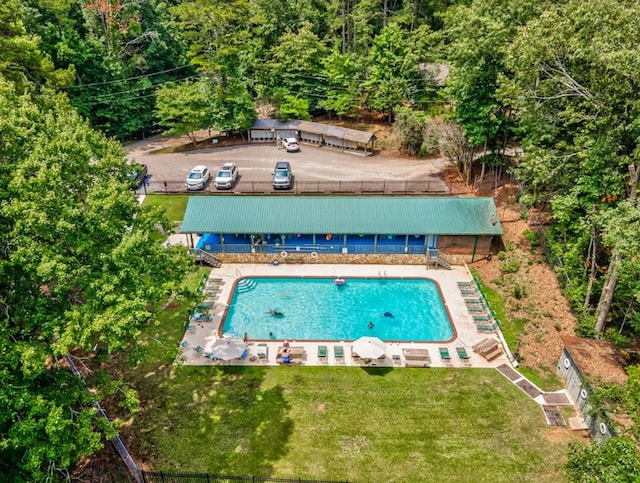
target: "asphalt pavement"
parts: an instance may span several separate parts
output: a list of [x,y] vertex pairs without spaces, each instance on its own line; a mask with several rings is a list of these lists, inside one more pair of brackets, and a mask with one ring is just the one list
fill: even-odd
[[125,147],[133,162],[147,164],[149,175],[148,182],[150,186],[161,184],[165,181],[172,182],[183,182],[190,170],[195,166],[201,164],[208,166],[212,171],[212,177],[219,167],[226,162],[236,162],[240,174],[237,186],[241,187],[252,182],[270,183],[276,160],[290,161],[296,182],[304,183],[329,181],[338,182],[386,181],[401,182],[415,182],[439,180],[445,162],[441,159],[408,159],[375,154],[367,157],[330,148],[301,143],[301,151],[289,154],[282,148],[270,143],[256,143],[240,145],[222,145],[180,153],[156,154],[152,152],[167,146],[189,142],[187,138],[175,138],[159,135]]

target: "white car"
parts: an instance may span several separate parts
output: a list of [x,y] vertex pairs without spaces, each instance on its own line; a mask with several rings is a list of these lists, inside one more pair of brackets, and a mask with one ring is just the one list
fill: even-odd
[[188,190],[198,190],[203,189],[206,185],[210,178],[210,172],[207,166],[202,165],[198,165],[191,170],[188,175],[186,181],[185,185]]
[[237,179],[238,175],[238,171],[237,167],[235,163],[225,163],[219,170],[215,177],[214,184],[217,189],[231,189],[233,185]]
[[282,140],[282,144],[286,151],[289,152],[293,152],[298,151],[300,150],[298,142],[296,138],[295,137],[292,137],[288,138],[283,138]]

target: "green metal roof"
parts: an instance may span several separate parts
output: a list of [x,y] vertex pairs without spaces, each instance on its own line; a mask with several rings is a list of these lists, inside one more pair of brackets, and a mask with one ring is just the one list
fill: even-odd
[[225,195],[221,196],[190,196],[181,229],[181,233],[238,233],[375,234],[493,235],[501,235],[502,231],[493,198],[417,197],[371,197],[353,196],[343,197],[321,196],[250,196]]

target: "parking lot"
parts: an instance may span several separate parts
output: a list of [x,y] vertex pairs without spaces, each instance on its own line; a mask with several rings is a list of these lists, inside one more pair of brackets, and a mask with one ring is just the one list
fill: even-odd
[[[238,165],[239,177],[231,191],[247,193],[258,193],[271,191],[272,173],[277,160],[290,161],[294,179],[294,185],[291,191],[298,193],[342,193],[372,194],[413,193],[448,193],[448,188],[441,175],[444,162],[440,159],[425,160],[375,155],[366,157],[325,147],[302,144],[300,152],[288,153],[274,144],[260,143],[241,145],[213,147],[184,153],[156,154],[151,153],[175,142],[175,138],[156,137],[130,145],[127,149],[132,161],[148,165],[147,189],[151,192],[173,192],[185,190],[184,183],[187,175],[194,166],[202,164],[209,167],[214,178],[216,170],[226,162],[234,162]],[[216,192],[215,188],[211,182],[204,191]]]

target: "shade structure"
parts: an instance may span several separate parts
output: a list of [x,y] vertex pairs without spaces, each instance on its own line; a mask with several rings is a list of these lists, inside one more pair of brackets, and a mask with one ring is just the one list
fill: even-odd
[[233,338],[223,338],[215,340],[209,351],[211,354],[221,360],[227,361],[241,357],[243,353],[247,350],[246,344],[241,339]]
[[362,337],[354,341],[352,348],[352,351],[359,355],[362,359],[377,359],[386,354],[386,345],[383,341],[376,337]]

